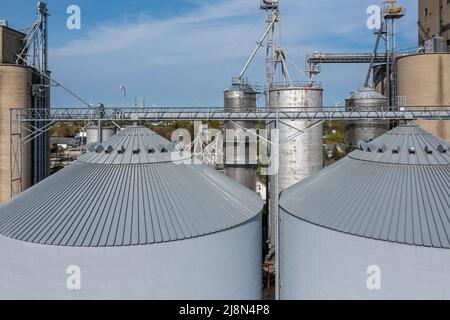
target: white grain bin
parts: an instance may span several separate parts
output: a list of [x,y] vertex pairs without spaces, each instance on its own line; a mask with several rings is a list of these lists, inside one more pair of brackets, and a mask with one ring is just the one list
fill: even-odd
[[256,299],[261,298],[261,201],[256,194],[229,178],[204,165],[175,163],[170,160],[173,144],[143,127],[129,127],[104,143],[93,146],[76,162],[23,193],[0,208],[0,298],[77,299]]
[[[298,120],[282,120],[278,126],[280,143],[278,152],[279,154],[278,185],[280,192],[289,187],[318,172],[323,168],[323,127],[321,122]],[[305,111],[316,112],[323,110],[323,90],[320,84],[316,83],[312,84],[291,84],[277,83],[271,88],[269,98],[270,109],[273,111],[277,110],[281,112]],[[275,176],[270,176],[269,181],[269,237],[270,245],[272,249],[275,243],[276,215],[276,199],[279,195],[276,192],[276,183]],[[275,125],[271,124],[269,128],[273,129]]]
[[450,153],[448,143],[416,126],[403,126],[390,131],[369,143],[360,142],[360,148],[318,174],[306,179],[283,192],[280,201],[280,253],[281,299],[450,299]]

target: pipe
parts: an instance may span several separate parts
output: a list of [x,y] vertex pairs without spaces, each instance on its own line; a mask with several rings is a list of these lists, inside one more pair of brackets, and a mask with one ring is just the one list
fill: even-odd
[[371,60],[365,79],[364,83],[364,87],[367,88],[369,85],[370,76],[375,60],[381,38],[383,31],[384,25],[384,21],[382,21],[381,24],[380,28],[378,32],[375,45],[372,56]]

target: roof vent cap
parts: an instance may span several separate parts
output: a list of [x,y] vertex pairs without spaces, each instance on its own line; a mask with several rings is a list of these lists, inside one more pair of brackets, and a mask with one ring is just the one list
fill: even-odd
[[162,153],[166,153],[168,152],[168,148],[162,145],[158,145],[158,150]]
[[380,153],[384,153],[387,149],[386,145],[384,144],[378,148],[377,152]]
[[366,149],[366,145],[368,141],[364,139],[362,139],[358,141],[357,144],[359,150],[364,151]]
[[119,154],[124,154],[125,152],[125,147],[122,145],[118,151]]
[[372,143],[366,145],[366,150],[369,152],[371,152],[377,149],[375,145]]
[[102,145],[101,144],[97,144],[94,149],[95,152],[98,153],[104,152],[103,151],[104,149]]
[[424,150],[426,154],[432,154],[433,152],[433,151],[430,147],[426,146],[425,146]]
[[105,153],[109,154],[112,153],[113,149],[114,148],[110,145],[105,149]]
[[442,154],[447,152],[448,149],[443,145],[442,144],[437,147],[438,152]]
[[409,154],[413,155],[416,154],[416,150],[415,147],[409,147],[408,152],[409,150]]

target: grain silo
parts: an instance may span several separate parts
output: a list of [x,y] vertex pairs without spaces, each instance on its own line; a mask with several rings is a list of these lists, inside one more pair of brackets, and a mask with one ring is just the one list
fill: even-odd
[[[398,78],[397,79],[397,93],[404,101],[407,106],[416,107],[429,107],[436,110],[435,106],[450,106],[450,53],[428,53],[426,54],[420,54],[410,55],[398,58],[397,65]],[[418,120],[417,122],[421,127],[442,138],[450,141],[450,120]]]
[[[309,121],[295,120],[287,120],[279,123],[279,165],[278,172],[280,192],[311,175],[316,173],[323,168],[323,126]],[[271,110],[290,111],[288,110],[316,111],[322,109],[323,105],[322,100],[323,90],[319,85],[305,86],[286,86],[279,84],[270,90],[269,103]],[[269,176],[269,194],[270,198],[269,207],[269,240],[273,246],[275,242],[275,211],[276,207],[274,198],[279,196],[275,191],[275,179]]]
[[[256,135],[245,131],[245,129],[251,129],[256,130],[256,126],[255,122],[245,121],[239,121],[229,122],[225,122],[224,169],[225,174],[255,192],[257,179],[256,171],[257,163],[256,140]],[[233,81],[232,86],[224,91],[224,110],[227,112],[247,112],[256,111],[257,105],[257,91],[245,81]],[[232,146],[233,150],[229,150]]]
[[[22,50],[25,36],[26,35],[3,25],[0,28],[0,204],[10,199],[11,194],[16,194],[27,188],[33,183],[32,178],[32,165],[31,146],[29,143],[21,146],[19,142],[20,138],[19,134],[21,129],[17,122],[12,122],[10,132],[10,108],[33,108],[32,88],[33,80],[33,69],[29,67],[15,63],[15,56]],[[10,160],[10,151],[12,155],[13,163]],[[11,176],[13,181],[10,184]],[[10,145],[14,146],[10,150]]]
[[280,253],[281,299],[450,299],[450,188],[450,158],[449,143],[429,133],[417,126],[410,125],[396,128],[369,143],[360,142],[360,148],[319,173],[284,191],[280,198],[281,232]]
[[172,161],[174,147],[172,143],[143,127],[129,127],[103,143],[91,146],[79,160],[24,192],[0,208],[0,251],[2,255],[0,262],[0,298],[115,299],[259,299],[261,295],[261,218],[262,202],[256,194],[229,178],[202,164],[183,163],[178,153],[176,162]]
[[[349,121],[346,125],[346,133],[345,137],[347,149],[351,152],[358,147],[358,142],[363,139],[370,141],[374,139],[388,131],[390,127],[389,121],[375,120],[358,120],[356,121]],[[346,99],[346,111],[354,112],[375,111],[380,112],[387,111],[388,103],[388,98],[378,93],[373,88],[367,87],[359,90]]]

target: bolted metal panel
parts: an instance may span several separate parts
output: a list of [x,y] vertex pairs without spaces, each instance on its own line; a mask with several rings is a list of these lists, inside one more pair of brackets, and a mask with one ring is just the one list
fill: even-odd
[[[372,140],[378,137],[388,131],[390,127],[389,121],[365,120],[348,122],[346,126],[346,133],[345,137],[347,148],[350,152],[356,149],[360,140]],[[350,97],[346,99],[346,111],[387,111],[388,103],[388,99],[384,96],[378,93],[372,88],[363,88],[350,96]]]
[[[10,185],[17,193],[30,187],[32,183],[32,167],[31,144],[27,143],[22,145],[19,142],[21,136],[19,134],[21,129],[17,122],[12,122],[11,133],[13,134],[10,141],[10,108],[30,108],[33,106],[32,95],[32,69],[28,67],[16,65],[0,65],[0,183],[0,203],[6,202],[10,197],[11,194]],[[10,160],[10,143],[12,144],[11,150],[13,162],[12,164]],[[10,184],[10,180],[10,176],[18,179]]]
[[[309,121],[295,120],[283,120],[284,123],[279,123],[279,137],[281,143],[279,147],[279,192],[318,172],[323,168],[323,128],[322,123],[309,128],[313,123]],[[312,109],[317,110],[323,108],[322,96],[324,91],[320,88],[312,87],[290,87],[271,90],[269,99],[271,111],[276,108],[282,111],[287,108],[300,108],[305,111]],[[273,177],[269,178],[270,211],[269,226],[269,238],[273,244],[275,233],[275,197],[279,197],[275,192],[275,182]],[[298,133],[300,129],[304,133]]]
[[[256,141],[256,137],[244,131],[247,129],[256,129],[256,122],[246,121],[236,121],[233,123],[229,122],[225,122],[224,155],[224,173],[228,176],[255,192],[257,179],[256,172],[257,157],[256,153],[250,152],[250,143]],[[224,112],[237,112],[256,111],[257,107],[257,91],[247,84],[234,84],[224,92]],[[234,146],[234,155],[231,159],[227,158],[227,147]],[[238,145],[245,146],[245,152],[240,154]],[[231,132],[226,130],[232,130]]]

